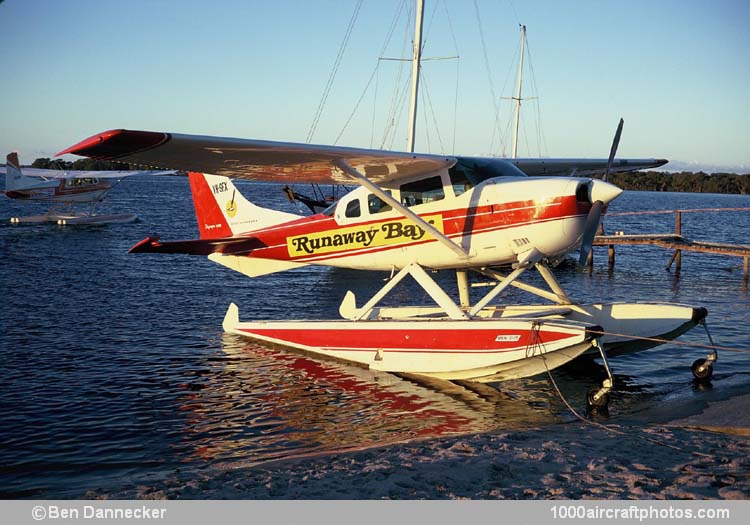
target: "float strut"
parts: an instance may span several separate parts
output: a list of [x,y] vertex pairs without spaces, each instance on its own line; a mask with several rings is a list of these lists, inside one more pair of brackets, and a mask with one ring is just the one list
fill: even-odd
[[603,346],[598,339],[595,339],[592,344],[597,347],[602,358],[605,369],[607,373],[607,378],[603,380],[602,385],[600,388],[593,387],[588,393],[587,397],[589,405],[593,408],[604,408],[608,405],[609,399],[608,395],[613,386],[613,377],[607,361]]

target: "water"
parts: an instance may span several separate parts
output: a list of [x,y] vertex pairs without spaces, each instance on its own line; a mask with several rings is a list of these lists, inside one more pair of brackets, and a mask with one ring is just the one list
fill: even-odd
[[[379,286],[385,274],[310,267],[251,280],[201,258],[175,255],[127,255],[128,248],[153,232],[171,241],[198,236],[186,178],[131,178],[124,180],[108,200],[112,213],[136,212],[141,220],[134,224],[79,227],[48,225],[10,226],[8,217],[44,212],[43,206],[0,199],[0,233],[2,346],[0,356],[0,496],[8,498],[54,498],[137,495],[169,486],[182,496],[191,479],[221,480],[228,470],[247,472],[273,461],[299,457],[339,458],[341,453],[415,443],[436,443],[450,436],[513,430],[534,437],[550,428],[569,428],[574,419],[543,377],[504,383],[501,389],[406,379],[259,345],[221,332],[221,321],[230,301],[239,304],[241,319],[334,318],[346,289],[353,289],[361,301]],[[717,345],[750,348],[750,301],[742,283],[741,259],[684,253],[680,278],[663,270],[670,253],[657,248],[620,247],[614,272],[606,270],[606,250],[598,249],[594,273],[584,276],[565,263],[555,273],[572,297],[586,301],[646,300],[691,303],[709,308],[708,324]],[[750,393],[750,355],[746,352],[721,352],[711,389],[694,388],[688,366],[705,351],[665,345],[649,352],[612,360],[618,389],[612,397],[610,423],[640,425],[691,413],[697,404]],[[610,211],[750,206],[748,196],[624,193]],[[750,212],[683,215],[685,237],[748,244]],[[563,393],[573,406],[582,409],[586,389],[600,380],[601,369],[572,369],[554,372]],[[674,230],[673,215],[606,217],[606,230],[632,233]],[[244,194],[261,205],[290,209],[277,184],[239,184]],[[394,293],[390,301],[419,301],[424,293],[410,287]],[[192,497],[222,497],[224,490],[209,483]],[[706,333],[697,327],[680,340],[707,344]],[[453,276],[446,272],[437,277],[453,290]],[[509,301],[529,300],[519,292],[512,292]]]

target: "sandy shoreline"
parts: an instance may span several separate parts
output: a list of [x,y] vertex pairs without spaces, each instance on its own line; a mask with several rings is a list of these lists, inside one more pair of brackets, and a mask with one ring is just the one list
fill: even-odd
[[[538,428],[449,437],[278,461],[260,465],[176,473],[164,482],[133,485],[113,494],[90,492],[85,497],[197,499],[628,499],[750,499],[750,441],[745,434],[750,427],[750,394],[741,393],[733,397],[711,401],[694,409],[697,413],[671,421],[644,423],[615,424],[602,421],[608,428],[577,420]],[[661,405],[658,412],[674,413],[675,407]],[[726,429],[730,432],[712,432],[701,429]]]
[[750,442],[745,437],[673,427],[616,427],[618,434],[577,422],[538,429],[447,438],[418,443],[395,445],[357,452],[281,461],[265,465],[192,475],[184,471],[164,483],[133,486],[117,494],[88,493],[86,497],[197,499],[211,498],[230,499],[549,499],[750,499]]

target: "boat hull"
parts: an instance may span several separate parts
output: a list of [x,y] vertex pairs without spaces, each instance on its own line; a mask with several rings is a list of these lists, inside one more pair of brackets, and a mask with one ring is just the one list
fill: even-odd
[[493,382],[532,376],[562,366],[592,348],[596,330],[601,328],[592,324],[560,320],[518,319],[485,319],[463,320],[439,319],[425,320],[359,321],[336,320],[326,321],[270,321],[240,322],[236,305],[232,304],[228,309],[223,326],[225,331],[265,342],[364,365],[374,370],[425,375],[442,379]]

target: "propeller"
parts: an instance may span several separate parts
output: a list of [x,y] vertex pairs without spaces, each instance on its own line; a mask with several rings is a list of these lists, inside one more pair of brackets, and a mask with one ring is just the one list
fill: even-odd
[[[577,267],[578,271],[582,271],[585,269],[588,257],[593,247],[593,243],[600,221],[602,211],[604,204],[603,200],[599,199],[594,200],[595,196],[599,196],[612,191],[607,188],[597,188],[597,181],[592,179],[590,193],[593,204],[587,216],[581,243],[579,259]],[[606,183],[618,148],[624,123],[624,121],[621,117],[611,147],[606,170],[602,178],[602,182]],[[613,186],[609,184],[604,184],[603,186]]]
[[619,144],[624,122],[623,118],[621,118],[618,125],[613,141],[610,152],[607,166],[606,170],[602,179],[605,183],[608,181],[608,176],[610,172],[615,155]]

